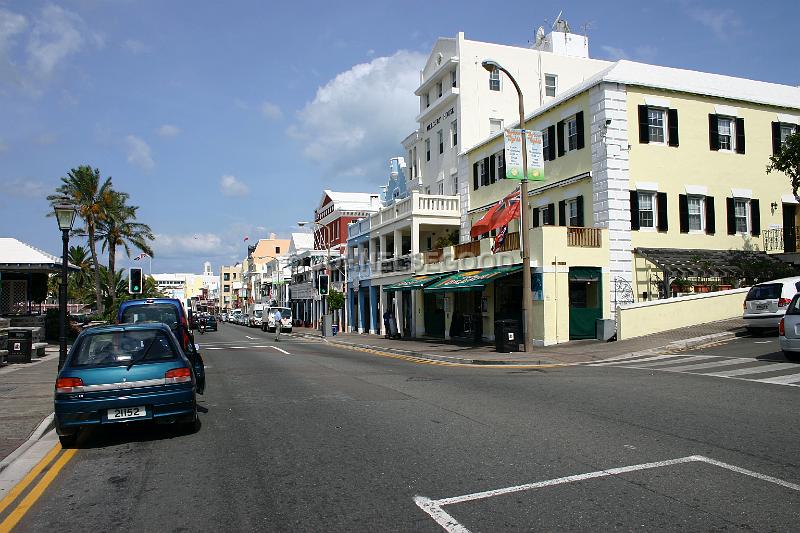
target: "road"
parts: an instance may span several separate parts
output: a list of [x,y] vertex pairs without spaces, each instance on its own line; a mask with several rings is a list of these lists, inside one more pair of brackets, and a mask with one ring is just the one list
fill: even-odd
[[196,531],[379,531],[655,530],[795,530],[800,520],[800,428],[797,411],[800,387],[676,372],[620,364],[555,368],[481,368],[423,364],[330,346],[318,341],[284,338],[279,342],[257,330],[226,324],[198,339],[205,351],[208,388],[202,399],[201,430],[187,435],[168,427],[132,426],[93,431],[80,438],[78,450],[16,526],[20,531]]

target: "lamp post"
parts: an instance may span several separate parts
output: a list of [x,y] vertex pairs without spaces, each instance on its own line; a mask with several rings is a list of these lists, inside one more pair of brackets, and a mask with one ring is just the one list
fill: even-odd
[[[325,272],[328,277],[329,288],[331,281],[330,258],[331,252],[329,228],[328,226],[323,225],[316,221],[312,222],[304,221],[300,221],[296,223],[300,227],[311,224],[322,229],[325,237],[325,244],[327,251],[327,258],[325,268]],[[321,313],[324,314],[327,309],[326,299],[322,299],[321,306]]]
[[524,344],[526,352],[531,352],[533,343],[533,320],[531,283],[529,225],[527,220],[529,205],[527,190],[528,181],[527,168],[527,153],[523,94],[517,82],[510,72],[494,60],[484,60],[481,65],[489,72],[501,71],[507,75],[517,91],[519,106],[519,126],[522,131],[522,142],[521,147],[522,155],[523,177],[520,181],[520,201],[521,249],[523,285]]
[[67,323],[67,300],[68,256],[69,234],[73,226],[76,215],[76,211],[75,206],[69,203],[69,199],[65,198],[54,205],[55,216],[57,220],[59,229],[62,231],[62,242],[63,246],[62,255],[61,281],[59,295],[60,322],[59,337],[60,346],[58,367],[59,371],[63,366],[67,355],[67,335],[66,331]]

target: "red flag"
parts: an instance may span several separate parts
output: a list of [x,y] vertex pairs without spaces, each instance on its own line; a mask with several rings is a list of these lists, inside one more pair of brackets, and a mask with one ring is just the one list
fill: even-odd
[[245,242],[249,240],[249,236],[245,236],[244,239]]
[[508,195],[494,206],[479,220],[473,224],[470,233],[471,237],[475,238],[492,230],[507,225],[512,220],[520,217],[520,191],[517,189]]
[[500,227],[500,230],[496,236],[492,250],[493,253],[497,253],[501,248],[504,242],[508,232],[508,226],[507,225]]

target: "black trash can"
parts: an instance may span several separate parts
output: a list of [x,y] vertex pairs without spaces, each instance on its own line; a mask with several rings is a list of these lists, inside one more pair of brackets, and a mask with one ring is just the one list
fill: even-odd
[[7,361],[10,363],[27,363],[31,362],[32,348],[32,331],[27,329],[8,329],[8,352]]
[[502,353],[519,352],[519,345],[522,341],[520,329],[520,324],[518,320],[506,319],[495,321],[495,343],[496,351]]

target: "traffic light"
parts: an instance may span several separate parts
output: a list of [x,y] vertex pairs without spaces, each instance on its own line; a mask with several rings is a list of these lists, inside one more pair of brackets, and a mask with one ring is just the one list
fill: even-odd
[[320,274],[318,282],[319,294],[324,296],[329,294],[329,276],[326,274]]
[[129,294],[142,294],[143,290],[143,273],[142,268],[136,267],[130,267],[129,270]]

